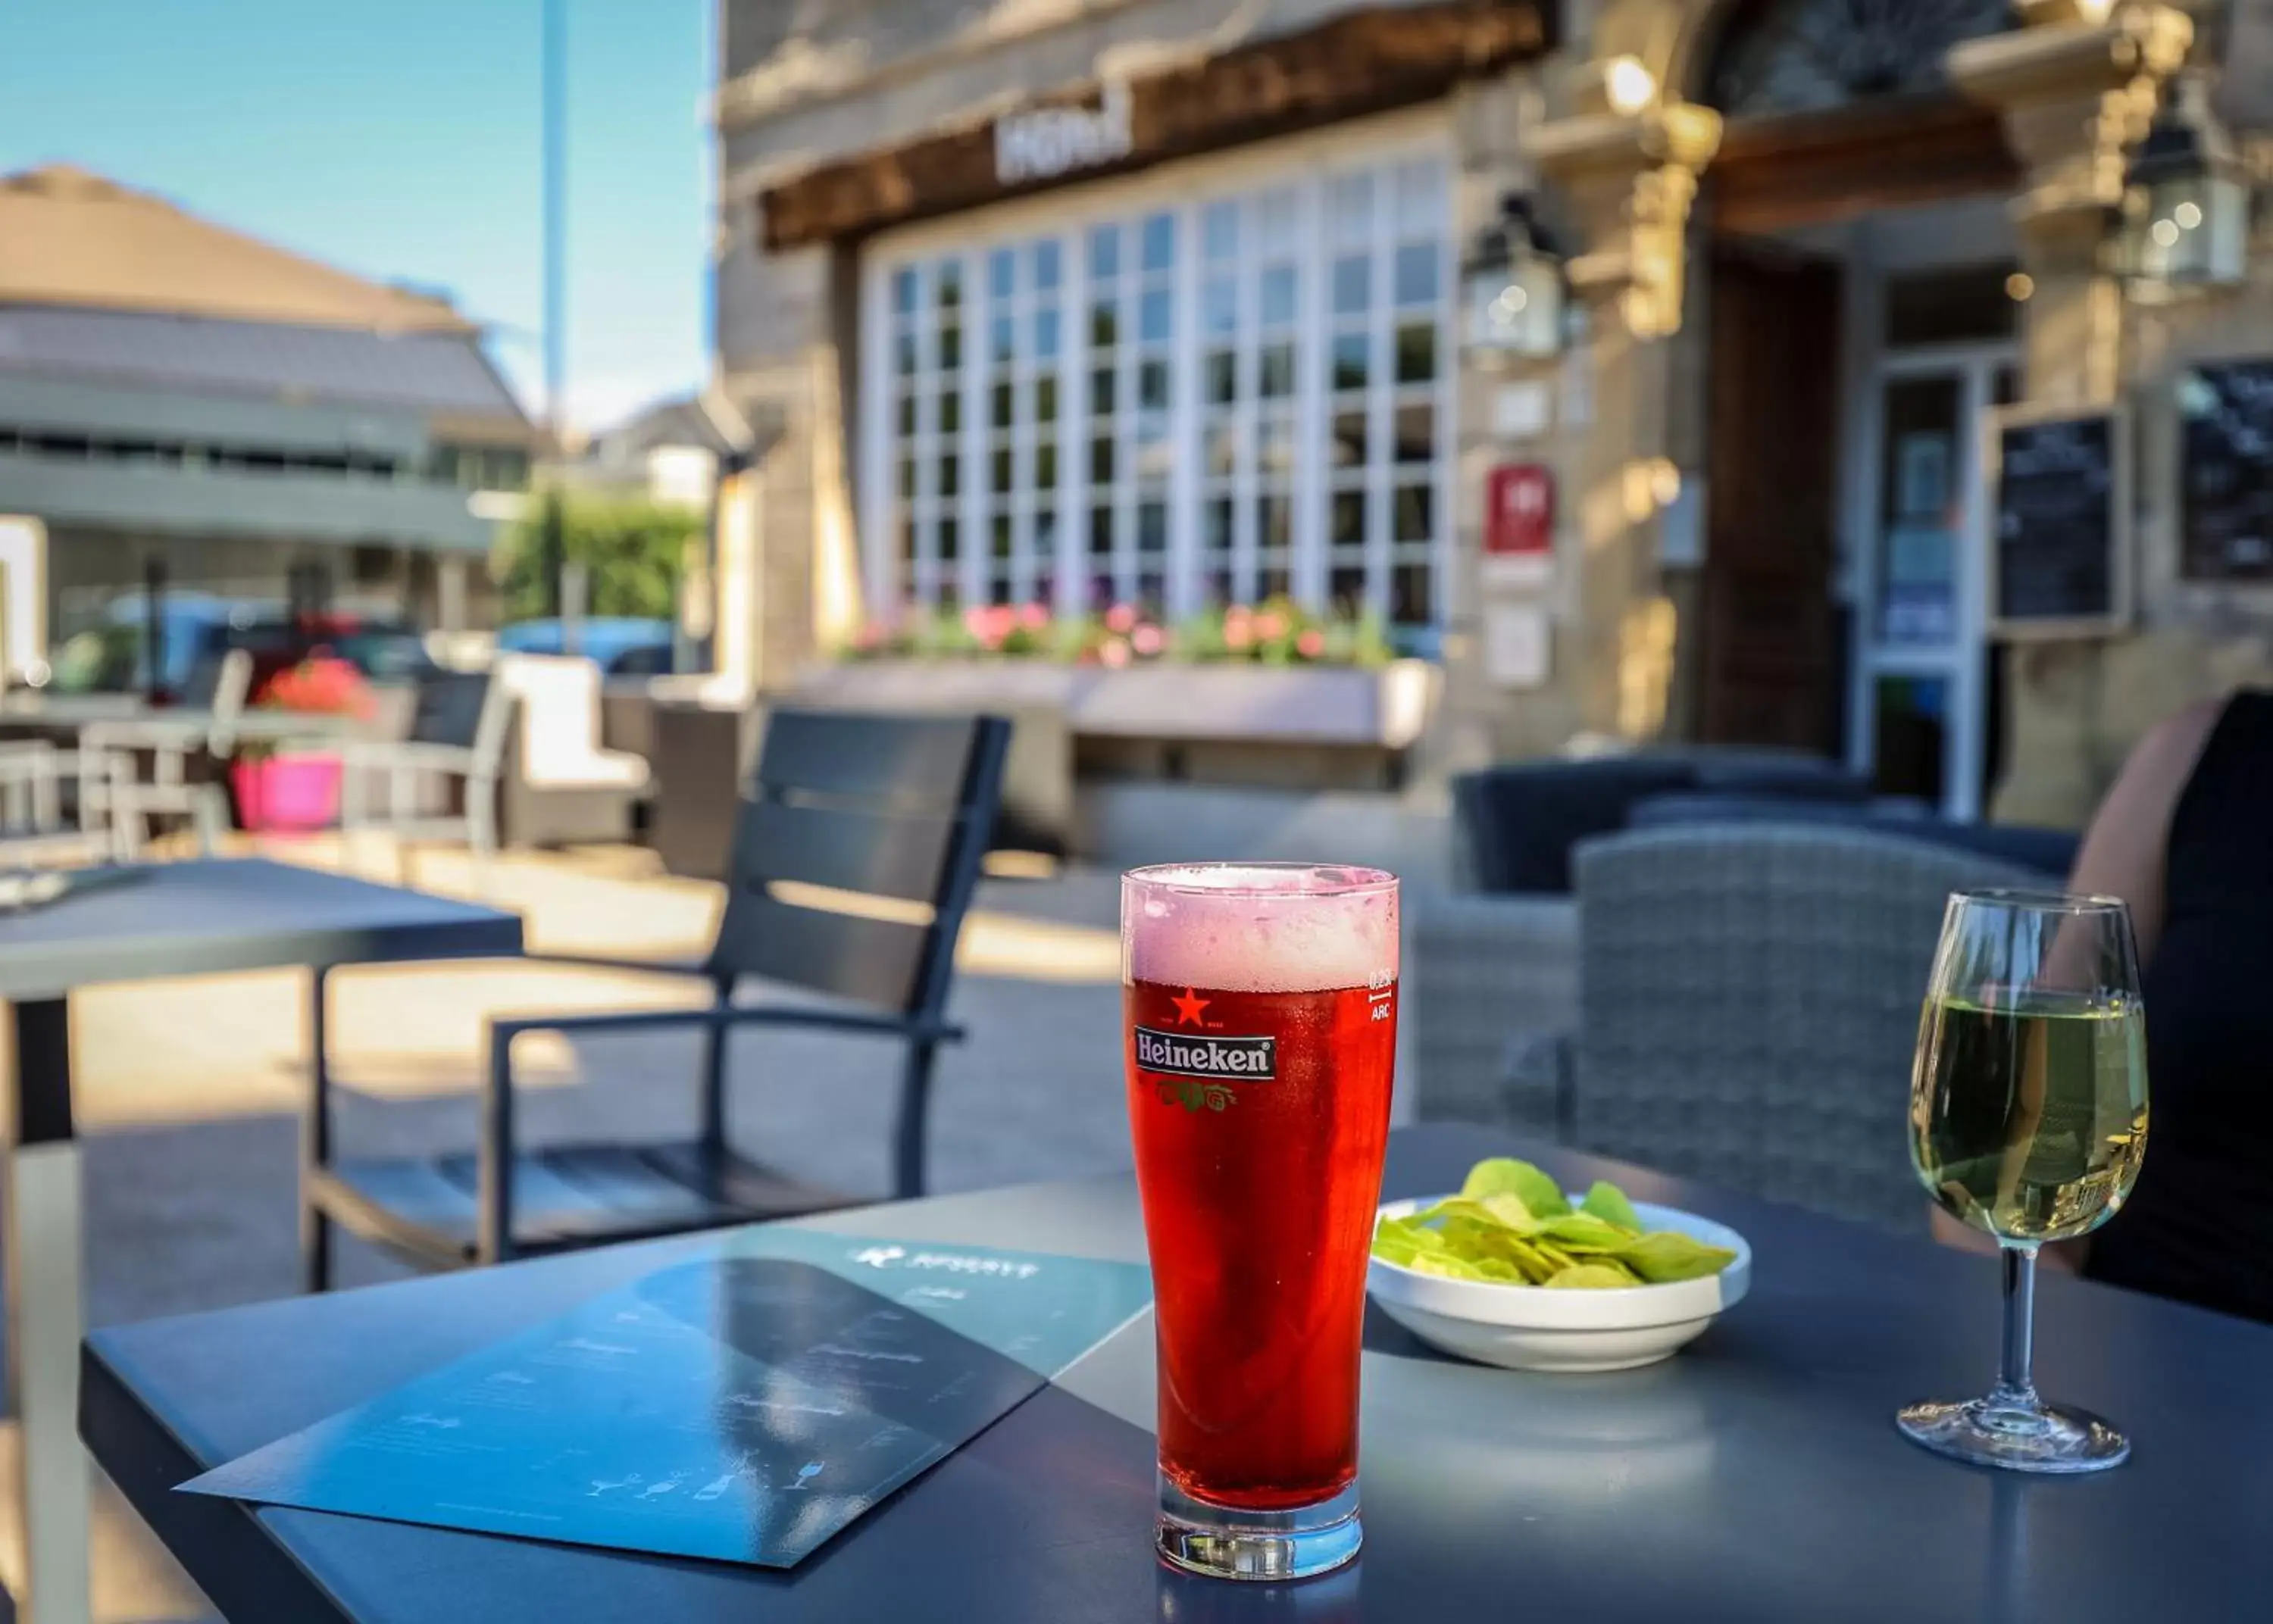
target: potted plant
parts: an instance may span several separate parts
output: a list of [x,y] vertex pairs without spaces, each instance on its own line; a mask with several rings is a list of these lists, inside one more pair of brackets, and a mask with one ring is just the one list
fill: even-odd
[[[285,744],[246,740],[231,765],[232,784],[243,827],[253,832],[304,832],[328,827],[338,818],[343,767],[341,755],[334,751],[298,749]],[[252,708],[311,715],[368,717],[374,700],[367,681],[351,663],[320,648],[271,677],[252,699]]]

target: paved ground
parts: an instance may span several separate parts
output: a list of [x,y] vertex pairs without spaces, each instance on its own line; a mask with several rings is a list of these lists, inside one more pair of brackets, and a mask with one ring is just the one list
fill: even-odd
[[[296,1291],[295,1135],[304,1077],[304,977],[267,972],[92,990],[75,1001],[74,1026],[87,1156],[89,1313],[98,1324],[222,1306]],[[1117,883],[1112,872],[1076,870],[1040,878],[990,878],[964,930],[953,1010],[971,1039],[944,1054],[935,1082],[931,1165],[937,1189],[959,1189],[1125,1167],[1129,1156],[1119,1075]],[[335,1074],[350,1090],[338,1126],[342,1145],[408,1150],[471,1146],[482,1022],[493,1013],[658,1006],[692,1001],[701,992],[673,977],[505,962],[342,972],[334,978]],[[734,1135],[747,1149],[812,1179],[856,1190],[883,1190],[894,1080],[890,1050],[849,1040],[747,1031],[731,1048]],[[684,961],[701,951],[720,900],[717,887],[660,876],[645,852],[518,856],[491,866],[479,894],[525,914],[533,947]],[[677,1034],[524,1040],[516,1058],[528,1090],[523,1130],[534,1139],[664,1137],[692,1127],[694,1039]],[[98,1540],[97,1605],[103,1620],[199,1619],[206,1605],[121,1502],[108,1501]],[[1345,859],[1408,863],[1410,834],[1371,812],[1340,828]],[[464,856],[439,850],[419,859],[416,882],[439,892],[476,894]],[[350,1241],[341,1245],[341,1279],[349,1285],[396,1276],[401,1267]],[[326,840],[269,853],[328,867],[356,858],[394,878],[386,852],[344,853]],[[1312,816],[1272,843],[1333,846],[1337,820]],[[14,1582],[18,1555],[0,1534],[0,1575]],[[0,1530],[13,1525],[12,1508],[0,1501]]]

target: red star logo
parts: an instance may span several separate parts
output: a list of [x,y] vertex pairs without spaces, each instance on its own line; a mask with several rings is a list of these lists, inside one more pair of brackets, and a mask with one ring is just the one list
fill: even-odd
[[1210,1000],[1197,995],[1194,989],[1188,987],[1184,995],[1171,999],[1177,1011],[1177,1025],[1203,1025],[1201,1015]]

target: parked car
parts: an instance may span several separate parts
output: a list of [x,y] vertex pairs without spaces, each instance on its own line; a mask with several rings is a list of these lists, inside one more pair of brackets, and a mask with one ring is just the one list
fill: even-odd
[[[576,623],[576,653],[593,659],[607,677],[629,677],[671,674],[675,668],[674,626],[669,619],[622,617],[588,617]],[[499,629],[496,645],[501,652],[553,655],[569,652],[562,620],[550,617],[517,622]]]
[[[199,665],[232,648],[245,648],[253,657],[252,684],[255,693],[272,677],[321,650],[346,661],[369,679],[388,683],[410,682],[436,670],[416,628],[401,617],[338,611],[296,615],[280,603],[229,599],[199,592],[169,593],[160,602],[161,640],[157,686],[169,694],[180,693]],[[58,692],[141,692],[151,687],[146,602],[137,593],[112,601],[101,625],[68,638],[53,657],[50,687]]]

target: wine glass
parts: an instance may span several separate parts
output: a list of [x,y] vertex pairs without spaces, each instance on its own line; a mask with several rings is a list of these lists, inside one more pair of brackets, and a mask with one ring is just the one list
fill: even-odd
[[1912,1160],[1925,1187],[1948,1213],[1999,1241],[2003,1271],[2004,1322],[2000,1375],[1985,1397],[1914,1404],[1897,1415],[1899,1429],[1923,1447],[1970,1463],[2035,1472],[2073,1473],[2111,1468],[2128,1456],[2128,1441],[2097,1416],[2041,1402],[2031,1380],[2033,1297],[2038,1247],[2089,1233],[2114,1214],[2131,1193],[2144,1151],[2149,1114],[2143,1021],[2133,932],[2125,903],[2112,898],[1985,890],[1953,894],[1947,906],[1923,1012],[1914,1069],[1910,1123]]

